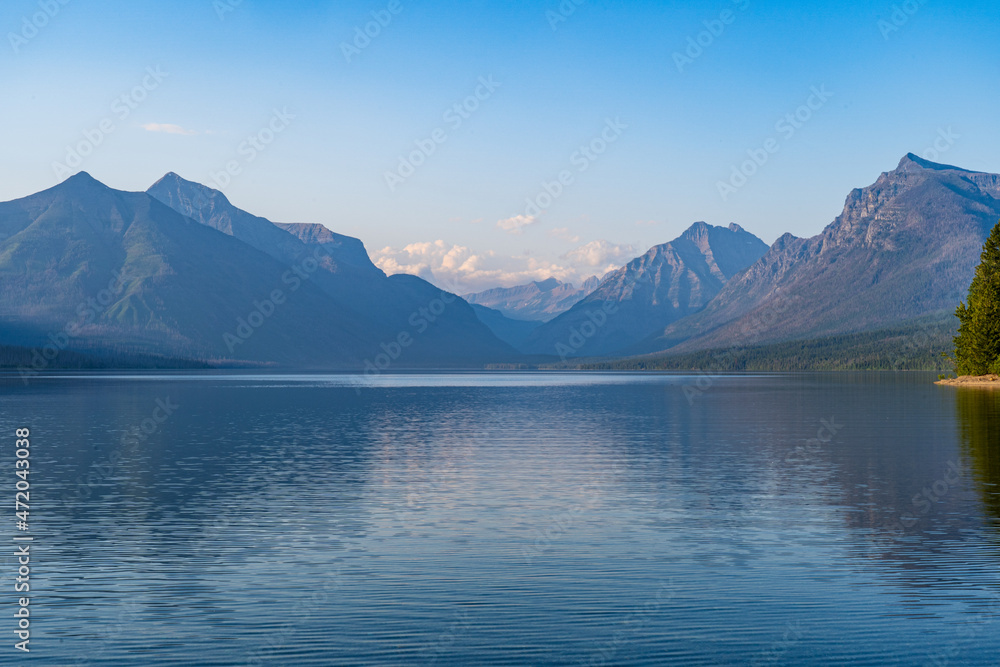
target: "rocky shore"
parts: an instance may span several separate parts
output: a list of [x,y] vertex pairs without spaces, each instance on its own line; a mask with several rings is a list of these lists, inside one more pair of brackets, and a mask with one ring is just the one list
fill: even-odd
[[1000,375],[992,374],[991,375],[975,376],[962,376],[954,378],[939,380],[935,383],[940,385],[961,386],[977,387],[1000,388]]

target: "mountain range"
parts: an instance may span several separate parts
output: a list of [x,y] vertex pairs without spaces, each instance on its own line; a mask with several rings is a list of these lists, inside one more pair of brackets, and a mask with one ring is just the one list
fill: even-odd
[[463,300],[413,276],[387,276],[373,265],[359,240],[335,234],[320,225],[299,224],[277,225],[234,207],[222,193],[168,174],[145,193],[117,192],[82,172],[52,188],[26,198],[0,204],[0,320],[5,344],[91,351],[101,354],[111,350],[231,363],[290,367],[387,370],[391,368],[481,365],[519,360],[521,355],[493,335]]
[[985,239],[1000,217],[1000,175],[975,172],[927,161],[908,153],[894,170],[881,174],[873,185],[850,192],[840,215],[816,237],[804,239],[787,234],[779,238],[761,259],[731,279],[704,310],[671,324],[627,351],[636,353],[669,352],[677,353],[739,344],[760,344],[882,329],[928,315],[949,317],[967,292]]
[[[410,274],[388,276],[372,263],[362,241],[311,223],[276,223],[237,208],[220,192],[169,173],[144,192],[117,191],[80,172],[53,188],[0,205],[0,345],[60,352],[86,367],[79,355],[114,355],[162,366],[164,358],[186,363],[379,372],[412,368],[481,368],[596,358],[636,359],[638,368],[657,355],[689,355],[712,349],[774,345],[841,336],[859,336],[867,355],[877,354],[879,331],[891,331],[895,341],[911,322],[932,320],[951,328],[950,314],[968,289],[984,238],[1000,216],[1000,176],[934,163],[909,154],[871,185],[849,193],[842,213],[817,236],[802,239],[786,234],[769,247],[736,223],[723,227],[697,222],[674,240],[654,247],[617,270],[577,287],[550,279],[458,297]],[[10,359],[29,356],[27,351],[3,355]]]

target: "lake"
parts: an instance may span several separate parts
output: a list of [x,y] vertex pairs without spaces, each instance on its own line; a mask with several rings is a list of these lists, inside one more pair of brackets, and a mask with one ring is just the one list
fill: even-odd
[[[1000,654],[1000,392],[936,387],[928,374],[859,373],[734,375],[509,373],[345,376],[183,374],[78,376],[55,374],[24,382],[6,375],[0,395],[8,542],[31,535],[31,665],[476,665],[996,665]],[[19,532],[14,525],[15,428],[31,428],[31,531]],[[12,545],[1,558],[6,589],[0,664],[29,664],[14,645],[17,564]]]

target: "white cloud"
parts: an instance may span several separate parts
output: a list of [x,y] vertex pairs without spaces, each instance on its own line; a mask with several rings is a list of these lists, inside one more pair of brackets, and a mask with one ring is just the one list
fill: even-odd
[[519,234],[523,233],[523,229],[536,223],[537,219],[533,216],[526,216],[522,214],[498,221],[496,226],[501,229],[511,234]]
[[178,125],[174,124],[147,123],[140,126],[146,131],[182,135],[195,135],[199,133],[192,130],[188,130]]
[[566,253],[563,257],[575,264],[592,267],[605,266],[611,266],[616,269],[637,255],[635,246],[628,244],[614,244],[604,240],[597,240],[578,247]]
[[563,281],[578,280],[577,273],[572,267],[529,256],[505,257],[492,252],[476,253],[467,247],[438,241],[413,243],[401,248],[387,247],[373,253],[373,262],[389,275],[403,273],[419,276],[445,289],[458,293],[470,293],[501,286],[512,286],[553,277]]
[[444,289],[461,294],[476,292],[500,286],[508,287],[553,278],[578,285],[587,278],[595,274],[601,275],[622,265],[635,254],[632,246],[612,244],[606,241],[595,241],[575,249],[559,259],[537,257],[527,251],[523,255],[506,256],[491,252],[476,252],[467,247],[437,240],[412,243],[401,248],[386,247],[372,253],[373,262],[389,275],[402,273],[416,275]]

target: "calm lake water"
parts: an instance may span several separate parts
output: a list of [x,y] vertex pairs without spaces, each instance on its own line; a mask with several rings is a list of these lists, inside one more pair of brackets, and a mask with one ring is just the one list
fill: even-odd
[[604,374],[389,375],[370,381],[348,376],[159,375],[39,378],[26,387],[16,376],[0,380],[0,415],[6,543],[14,545],[14,428],[31,428],[31,661],[15,650],[14,547],[4,548],[0,664],[80,665],[664,665],[996,665],[1000,660],[1000,393],[937,387],[925,374],[801,374],[724,376],[709,382],[699,376]]

